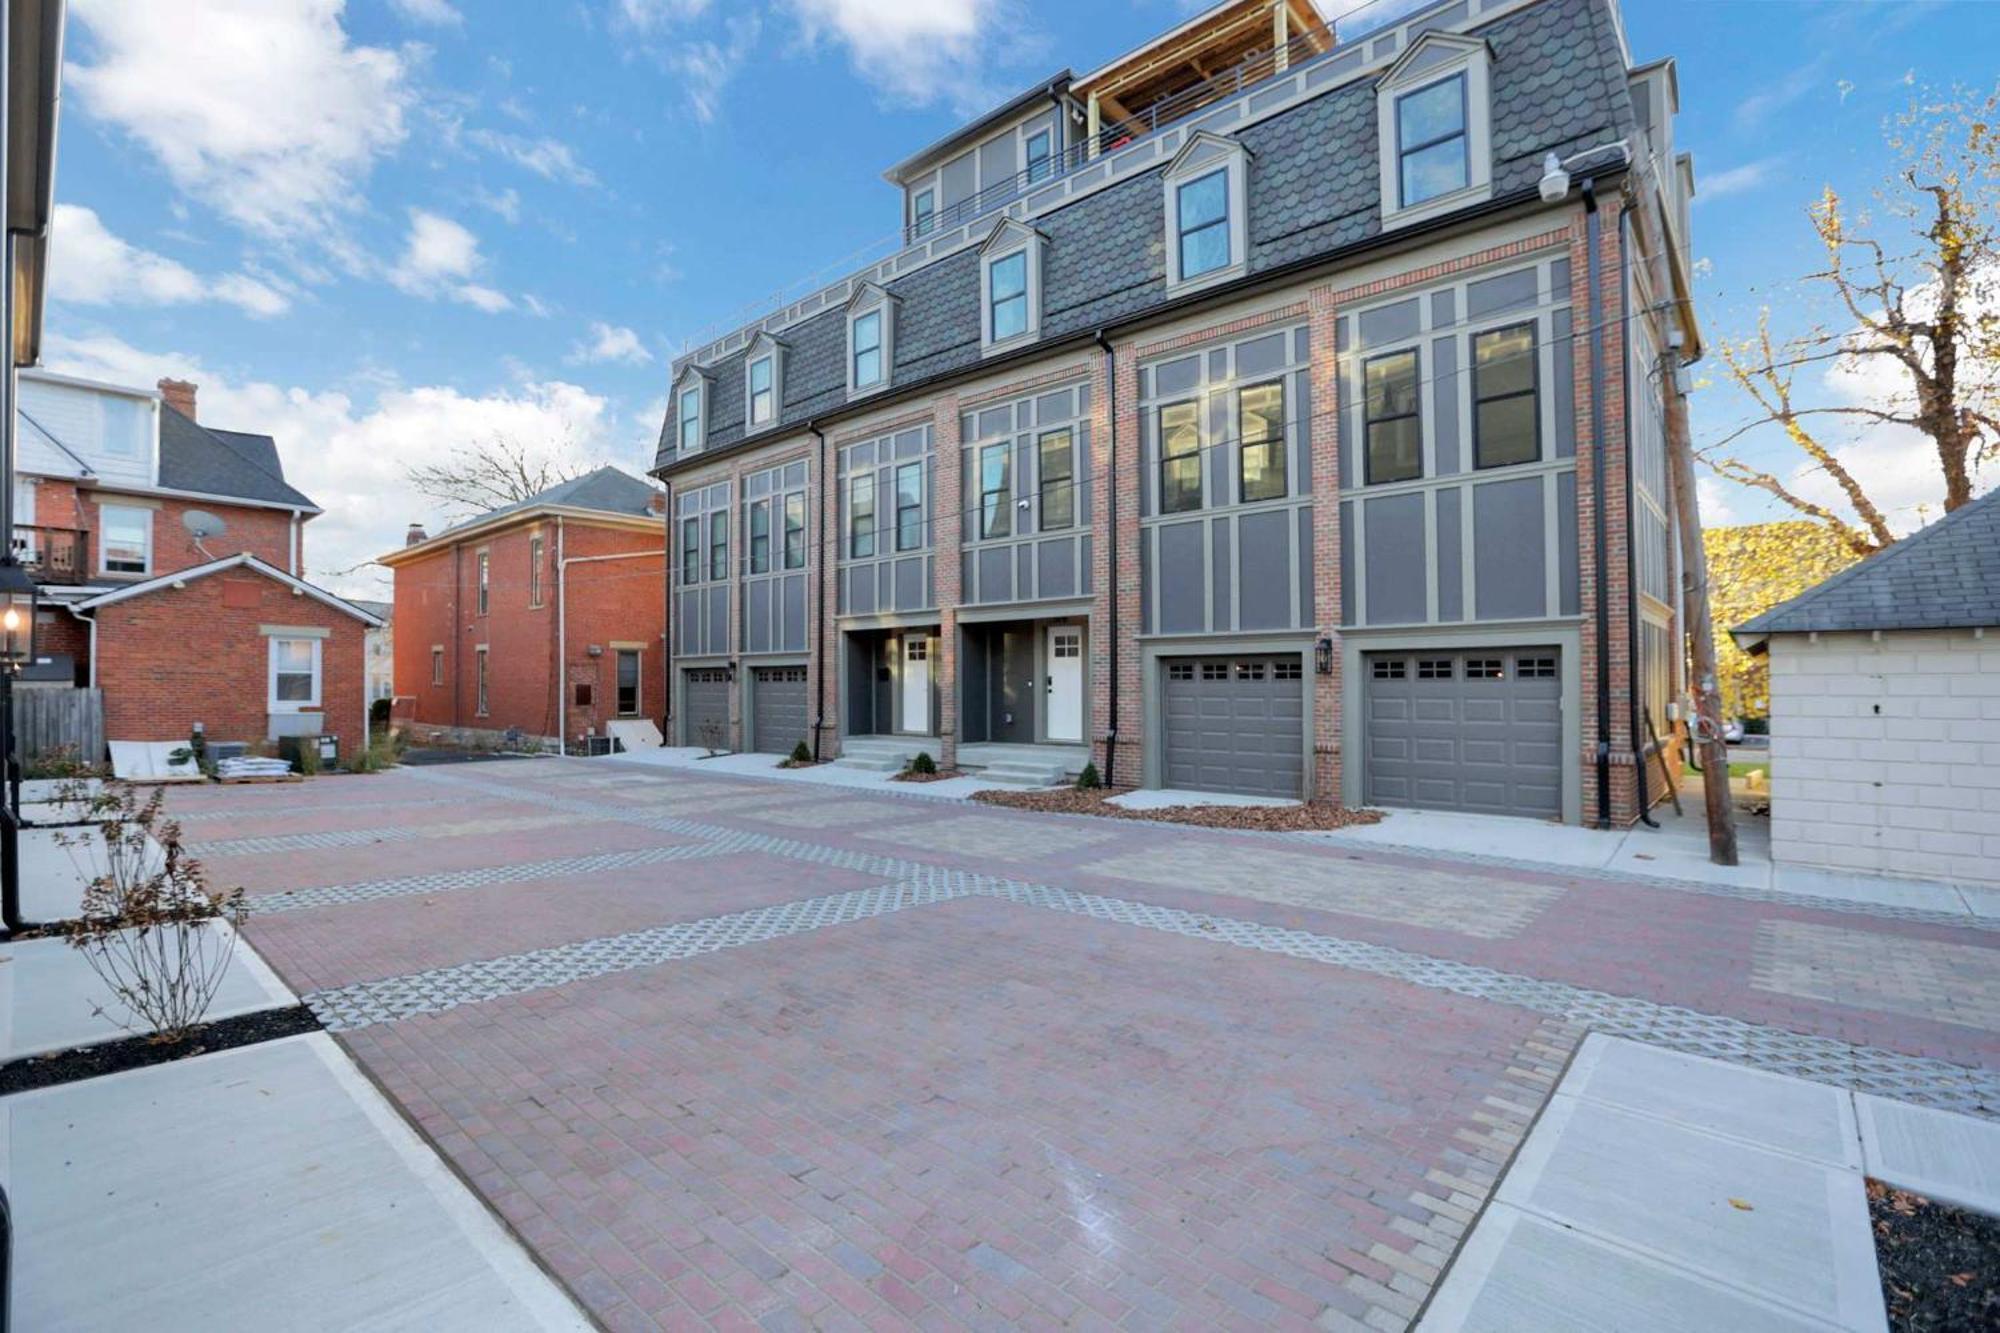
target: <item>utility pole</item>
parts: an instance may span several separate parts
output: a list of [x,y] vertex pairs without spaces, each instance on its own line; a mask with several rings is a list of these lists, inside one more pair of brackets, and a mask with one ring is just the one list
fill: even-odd
[[1690,740],[1699,753],[1703,777],[1711,862],[1730,867],[1739,863],[1733,801],[1730,794],[1727,750],[1722,734],[1721,698],[1709,596],[1708,572],[1698,509],[1678,337],[1670,337],[1670,350],[1663,356],[1662,377],[1666,454],[1683,558],[1683,603],[1693,668],[1692,691],[1696,711],[1690,727]]

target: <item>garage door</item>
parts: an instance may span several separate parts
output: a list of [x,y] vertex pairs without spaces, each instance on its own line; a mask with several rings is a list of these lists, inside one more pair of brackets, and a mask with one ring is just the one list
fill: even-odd
[[1303,794],[1304,681],[1299,657],[1248,656],[1168,659],[1164,664],[1164,783],[1170,788],[1298,798]]
[[787,754],[808,737],[807,708],[807,669],[799,667],[758,667],[752,672],[753,747],[757,752]]
[[1561,814],[1562,728],[1558,649],[1544,647],[1457,653],[1446,652],[1369,654],[1365,660],[1365,800],[1373,804],[1553,818]]
[[726,750],[729,746],[728,714],[729,710],[729,672],[718,668],[692,668],[683,671],[684,743]]

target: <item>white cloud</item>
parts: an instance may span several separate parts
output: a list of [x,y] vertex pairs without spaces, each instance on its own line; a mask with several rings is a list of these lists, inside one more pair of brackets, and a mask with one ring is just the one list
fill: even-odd
[[472,281],[485,262],[479,254],[477,237],[468,229],[451,219],[424,209],[410,208],[410,227],[402,255],[386,273],[390,283],[405,293],[429,299],[445,296],[491,314],[509,308],[513,303],[504,293]]
[[391,7],[408,21],[417,24],[440,27],[457,27],[463,25],[463,15],[447,0],[390,0]]
[[509,188],[498,192],[490,192],[480,188],[475,193],[476,202],[511,224],[519,222],[521,215],[520,195],[516,189]]
[[362,203],[360,185],[377,158],[393,150],[405,137],[404,113],[410,101],[405,58],[388,49],[350,45],[341,23],[342,0],[185,0],[171,5],[120,0],[75,0],[69,9],[89,38],[65,75],[84,112],[126,134],[153,153],[175,185],[257,234],[273,238],[328,237]]
[[649,32],[701,16],[709,10],[712,0],[617,0],[614,16],[623,26],[642,32]]
[[944,100],[963,113],[983,109],[996,98],[984,71],[1002,45],[1019,42],[1025,19],[1004,0],[787,0],[808,46],[829,39],[846,47],[855,72],[892,97],[920,104]]
[[386,596],[388,573],[376,566],[341,574],[399,546],[407,523],[420,520],[436,531],[443,513],[408,486],[406,470],[498,436],[561,454],[568,462],[589,467],[608,461],[640,475],[652,463],[650,441],[635,441],[608,399],[572,382],[536,379],[477,395],[446,386],[384,385],[367,405],[347,392],[238,380],[182,353],[149,353],[111,337],[50,337],[48,361],[53,369],[124,384],[149,385],[168,374],[199,383],[202,421],[218,426],[270,434],[278,444],[287,480],[326,510],[306,527],[307,576],[349,596]]
[[1766,81],[1759,91],[1741,100],[1734,111],[1738,130],[1750,131],[1759,128],[1770,116],[1800,100],[1820,86],[1823,79],[1826,61],[1822,56],[1774,81]]
[[576,345],[569,359],[574,362],[611,363],[638,365],[652,361],[652,354],[636,331],[630,328],[598,321],[591,324],[589,339]]
[[744,14],[729,22],[726,41],[720,43],[710,40],[687,41],[667,56],[668,65],[680,78],[682,91],[695,118],[703,124],[711,123],[720,111],[722,93],[754,48],[762,25],[755,14]]
[[597,184],[597,176],[577,160],[573,148],[551,137],[535,138],[486,129],[474,129],[465,134],[467,140],[545,178],[587,187]]
[[79,205],[57,204],[52,225],[51,260],[51,296],[56,300],[88,305],[177,305],[216,301],[232,304],[257,317],[275,316],[289,309],[289,297],[271,285],[244,272],[206,279],[176,260],[129,243],[106,228],[94,210]]
[[1742,488],[1715,475],[1705,475],[1697,478],[1697,507],[1700,525],[1705,529],[1735,525],[1746,521],[1734,502],[1742,493]]
[[1697,191],[1693,203],[1698,207],[1707,202],[1760,188],[1783,161],[1782,157],[1769,157],[1700,177],[1697,182]]

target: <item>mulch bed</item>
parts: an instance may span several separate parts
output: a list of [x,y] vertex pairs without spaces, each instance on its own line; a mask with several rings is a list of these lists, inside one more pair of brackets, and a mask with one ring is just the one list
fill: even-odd
[[1131,809],[1109,803],[1109,799],[1133,789],[1088,789],[1062,788],[1018,792],[986,790],[972,794],[973,801],[1008,808],[1193,825],[1204,827],[1264,831],[1321,831],[1380,822],[1381,812],[1369,809],[1350,809],[1331,803],[1319,802],[1286,806],[1180,806],[1151,809]]
[[0,1096],[174,1061],[193,1056],[321,1030],[321,1023],[306,1005],[228,1017],[206,1025],[178,1043],[159,1043],[144,1035],[89,1046],[31,1056],[0,1065]]
[[964,776],[959,769],[941,769],[928,773],[919,773],[906,769],[892,777],[892,781],[915,783],[927,783],[941,781]]
[[1940,1203],[1871,1179],[1866,1183],[1883,1291],[1891,1329],[1916,1331],[2000,1328],[2000,1220]]

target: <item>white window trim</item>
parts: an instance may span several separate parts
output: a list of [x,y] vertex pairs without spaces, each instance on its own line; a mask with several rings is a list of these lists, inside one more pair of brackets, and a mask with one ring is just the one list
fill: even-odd
[[[294,714],[319,710],[323,695],[323,638],[272,636],[267,641],[267,699],[268,711],[273,714]],[[310,645],[312,690],[308,700],[282,700],[278,698],[279,652],[281,645],[305,643]]]
[[[1239,141],[1201,130],[1190,136],[1163,175],[1167,291],[1171,293],[1190,292],[1242,277],[1247,271],[1247,169],[1251,154]],[[1230,263],[1187,280],[1181,276],[1181,250],[1178,220],[1179,188],[1219,171],[1226,171]]]
[[[150,506],[118,504],[99,502],[98,565],[100,574],[116,578],[150,577],[154,571],[154,511]],[[144,532],[144,568],[137,571],[108,569],[106,562],[106,541],[107,515],[112,510],[142,516]]]
[[[1490,50],[1485,41],[1432,31],[1416,42],[1384,75],[1377,85],[1378,153],[1382,226],[1385,232],[1480,203],[1492,197]],[[1397,104],[1402,97],[1462,74],[1465,78],[1468,184],[1460,189],[1405,208],[1401,202]],[[1431,51],[1443,53],[1442,58],[1429,58]]]
[[[782,414],[785,347],[767,334],[761,334],[753,342],[744,360],[744,427],[746,435],[761,433],[779,426]],[[771,416],[765,422],[752,421],[752,392],[751,371],[754,366],[767,360],[771,363]]]
[[[696,452],[705,448],[710,425],[709,413],[711,398],[709,378],[697,368],[691,367],[675,382],[670,409],[675,425],[677,451],[682,454]],[[690,389],[697,391],[697,427],[693,442],[680,437],[682,395]]]
[[[990,355],[1023,346],[1038,339],[1041,331],[1043,254],[1045,239],[1041,233],[1011,220],[1003,220],[996,226],[982,249],[979,274],[981,305],[981,333],[982,355]],[[1018,254],[1025,254],[1026,321],[1022,332],[998,340],[993,340],[991,271],[995,265]]]
[[[872,283],[865,283],[858,289],[846,312],[845,366],[844,377],[848,399],[852,400],[877,394],[891,388],[893,377],[896,302],[886,291]],[[854,378],[855,354],[854,336],[856,323],[873,312],[881,315],[881,374],[879,379],[869,385],[857,385]]]
[[[928,238],[936,233],[937,229],[939,180],[937,171],[933,171],[924,178],[925,183],[920,186],[913,185],[908,192],[908,213],[906,224],[912,242]],[[929,215],[929,225],[920,231],[919,226],[922,221],[917,208],[917,200],[927,193],[931,200],[931,211]]]

